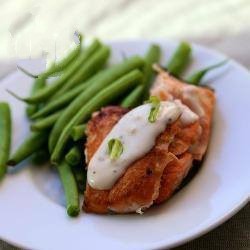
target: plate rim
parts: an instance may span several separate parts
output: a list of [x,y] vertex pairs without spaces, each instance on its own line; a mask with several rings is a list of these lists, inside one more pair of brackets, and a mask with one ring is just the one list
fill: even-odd
[[[167,247],[170,248],[179,246],[197,238],[205,234],[214,229],[228,220],[246,205],[249,201],[249,194],[247,194],[242,196],[242,200],[238,203],[232,206],[230,210],[219,218],[216,219],[216,221],[210,222],[208,226],[202,229],[198,227],[197,230],[194,230],[189,233],[180,240],[171,243],[167,243],[166,240],[162,240],[155,243],[143,245],[144,248],[152,247],[155,249],[162,249]],[[137,39],[129,38],[131,39],[126,39],[102,40],[108,44],[113,44],[130,43],[128,42],[135,43],[150,43],[154,42],[172,44],[176,45],[180,41],[177,39]],[[246,67],[241,64],[220,51],[204,46],[194,42],[189,42],[197,48],[209,53],[210,55],[214,56],[218,56],[230,59],[230,61],[233,65],[246,73],[250,76],[249,71]],[[16,242],[9,238],[0,236],[0,239],[7,243],[17,247],[27,248],[27,245],[17,242]],[[8,77],[14,73],[11,73],[5,77]]]

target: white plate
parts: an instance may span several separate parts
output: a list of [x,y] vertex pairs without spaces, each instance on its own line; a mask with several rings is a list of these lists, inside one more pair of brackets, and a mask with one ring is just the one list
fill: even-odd
[[[137,215],[107,215],[103,216],[83,213],[76,219],[68,218],[63,207],[64,202],[61,187],[55,173],[48,172],[46,168],[39,169],[28,167],[29,163],[24,163],[15,174],[10,174],[0,186],[0,238],[16,245],[31,249],[77,249],[81,248],[92,249],[151,249],[176,246],[207,232],[228,219],[246,203],[249,197],[250,159],[249,133],[250,123],[250,76],[248,71],[235,62],[231,61],[227,66],[212,73],[206,79],[216,91],[217,100],[214,118],[213,131],[209,151],[202,167],[190,183],[164,204],[148,210],[143,216]],[[28,123],[24,114],[24,105],[7,94],[4,89],[8,88],[24,96],[28,94],[31,80],[17,72],[6,79],[0,85],[0,100],[9,100],[13,113],[13,134],[13,149],[17,146],[28,132]],[[127,55],[144,53],[148,47],[149,42],[144,41],[112,42],[113,52],[112,62],[122,61],[121,51]],[[194,44],[194,62],[191,69],[196,69],[222,60],[224,56]],[[162,47],[164,56],[163,63],[170,56],[177,43],[163,41],[159,43]],[[28,66],[37,67],[33,64]]]

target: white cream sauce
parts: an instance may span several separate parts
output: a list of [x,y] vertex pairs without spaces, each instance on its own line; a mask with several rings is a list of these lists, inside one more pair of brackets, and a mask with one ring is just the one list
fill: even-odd
[[199,97],[197,88],[193,86],[185,86],[183,90],[183,98],[189,105],[192,110],[200,117],[204,116],[204,111],[202,107],[200,97]]
[[[129,165],[146,154],[154,147],[157,136],[165,130],[167,125],[173,123],[180,117],[181,121],[186,124],[194,122],[199,117],[190,110],[190,109],[179,101],[172,102],[167,101],[160,103],[160,108],[155,122],[151,124],[148,120],[151,108],[151,104],[144,104],[132,110],[123,116],[113,128],[101,144],[89,163],[87,177],[89,185],[94,189],[103,190],[111,189],[115,183],[124,173]],[[119,158],[114,160],[110,159],[108,152],[108,142],[112,139],[119,139],[123,146],[123,151]]]
[[197,114],[190,110],[190,108],[183,104],[182,103],[180,100],[176,99],[174,102],[181,108],[182,112],[180,119],[180,121],[184,124],[182,125],[186,126],[193,123],[199,119],[199,116]]

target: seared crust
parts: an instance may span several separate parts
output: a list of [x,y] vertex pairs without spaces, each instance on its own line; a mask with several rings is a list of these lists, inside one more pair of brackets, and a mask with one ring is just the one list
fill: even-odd
[[[111,190],[96,190],[87,185],[84,197],[84,207],[85,212],[104,213],[114,212],[119,213],[140,212],[154,204],[158,204],[170,198],[190,170],[194,159],[201,160],[207,148],[210,135],[212,115],[215,101],[214,93],[208,89],[192,86],[191,90],[195,92],[203,111],[199,115],[199,120],[191,125],[185,126],[179,120],[167,127],[165,131],[158,137],[154,146],[149,153],[129,166],[125,173],[115,184]],[[87,163],[91,159],[103,140],[113,127],[128,110],[117,106],[103,108],[100,112],[94,114],[87,126],[87,138],[86,149]],[[172,77],[167,72],[161,72],[158,77],[151,91],[151,95],[157,96],[162,100],[168,100],[179,99],[192,110],[197,113],[196,108],[190,100],[185,94],[184,88],[188,85]]]
[[[105,213],[111,212],[122,213],[126,213],[133,212],[150,207],[155,202],[160,203],[170,196],[182,181],[191,166],[191,160],[185,161],[187,158],[186,154],[183,154],[183,149],[187,150],[192,142],[196,139],[188,134],[198,134],[200,127],[198,122],[187,127],[183,128],[181,123],[178,121],[167,128],[157,139],[154,148],[146,155],[132,164],[121,178],[116,183],[111,190],[102,191],[93,189],[87,184],[84,203],[84,209],[86,212]],[[92,118],[87,127],[87,137],[86,150],[87,158],[90,159],[98,148],[105,137],[127,110],[120,107],[105,107]],[[170,170],[172,174],[168,174],[168,166],[171,166]],[[178,143],[173,139],[178,137]],[[180,160],[172,153],[174,152],[180,159]],[[168,164],[173,161],[172,165]]]
[[171,197],[171,196],[179,185],[180,185],[182,181],[186,176],[191,168],[193,159],[191,154],[189,153],[185,153],[182,155],[177,159],[169,163],[164,172],[163,173],[161,180],[161,186],[158,197],[155,201],[156,205],[166,200]]
[[118,181],[111,190],[109,196],[109,209],[118,213],[124,213],[133,212],[150,207],[157,198],[159,194],[161,179],[164,170],[168,163],[174,160],[175,156],[168,152],[163,150],[156,147],[143,157],[130,166],[122,177]]

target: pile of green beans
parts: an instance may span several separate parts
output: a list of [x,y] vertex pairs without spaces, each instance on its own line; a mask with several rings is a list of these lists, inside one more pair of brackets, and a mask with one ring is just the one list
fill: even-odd
[[[7,169],[6,165],[14,166],[30,157],[33,164],[39,165],[49,161],[52,164],[56,165],[65,193],[67,212],[69,216],[77,216],[80,210],[79,203],[79,192],[85,191],[86,181],[86,173],[82,145],[85,141],[87,124],[92,114],[107,105],[113,105],[118,103],[125,108],[133,108],[143,103],[149,96],[155,73],[152,66],[160,63],[161,49],[158,45],[152,44],[143,57],[135,56],[126,59],[121,63],[104,68],[110,54],[110,48],[95,39],[88,47],[84,48],[79,44],[63,59],[49,68],[35,79],[30,97],[26,98],[17,97],[28,104],[26,111],[27,115],[31,120],[31,133],[9,158],[11,131],[10,109],[6,103],[0,103],[0,180],[4,175]],[[191,45],[186,42],[182,42],[178,46],[167,65],[167,72],[180,79],[184,71],[190,63],[192,51]],[[195,85],[200,85],[203,78],[208,72],[225,64],[224,61],[200,70],[188,77],[185,82]],[[60,71],[60,77],[50,84],[46,86],[46,79]]]
[[4,102],[1,102],[0,105],[0,153],[0,180],[2,180],[7,170],[7,162],[9,157],[11,142],[11,127],[12,129],[11,122],[11,113],[10,108],[8,104]]

